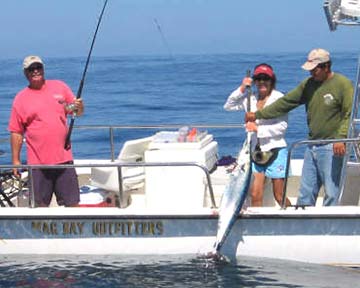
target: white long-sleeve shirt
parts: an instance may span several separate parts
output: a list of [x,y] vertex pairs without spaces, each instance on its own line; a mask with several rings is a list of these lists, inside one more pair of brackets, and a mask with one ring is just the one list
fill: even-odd
[[[288,126],[288,119],[287,114],[278,118],[268,119],[264,119],[256,120],[256,122],[258,129],[257,133],[253,133],[252,137],[252,141],[253,149],[259,139],[260,147],[262,151],[268,151],[274,148],[279,148],[287,146],[285,139],[285,133]],[[247,110],[247,92],[241,94],[240,87],[231,93],[224,105],[224,109],[228,111],[232,111]],[[274,89],[271,93],[264,106],[265,107],[276,101],[278,99],[284,96],[284,94]],[[251,106],[250,108],[251,112],[255,112],[257,109],[256,105],[257,103],[257,98],[255,95],[251,95],[250,98]]]

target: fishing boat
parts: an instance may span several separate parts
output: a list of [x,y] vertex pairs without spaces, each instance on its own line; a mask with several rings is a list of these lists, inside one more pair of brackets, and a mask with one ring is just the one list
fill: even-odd
[[[22,179],[16,179],[9,173],[4,175],[0,214],[0,254],[135,254],[139,255],[154,254],[185,254],[204,255],[213,249],[218,227],[217,208],[235,163],[226,163],[222,166],[217,156],[216,135],[207,134],[198,142],[171,142],[168,135],[179,135],[172,125],[166,131],[162,130],[151,136],[126,141],[116,159],[84,159],[75,161],[81,187],[81,198],[80,207],[72,208],[58,207],[54,201],[49,208],[35,208],[33,196],[27,175]],[[319,198],[317,207],[280,207],[273,201],[270,185],[265,193],[264,207],[248,207],[244,206],[223,246],[222,253],[229,257],[254,256],[318,263],[359,265],[360,247],[360,221],[358,162],[348,162],[346,180],[341,206],[323,207]],[[295,204],[302,161],[293,158],[287,188],[287,195]],[[31,174],[32,166],[23,166],[28,171],[23,174]],[[121,126],[115,127],[109,126],[110,130],[130,128]],[[166,142],[156,140],[159,134]],[[230,129],[243,129],[239,125]],[[151,129],[164,127],[151,126]],[[43,166],[49,168],[60,166]],[[131,127],[141,129],[145,127]]]
[[[15,178],[9,171],[11,165],[1,165],[0,218],[0,255],[16,254],[107,255],[156,255],[181,254],[204,255],[213,250],[218,228],[220,202],[232,174],[238,163],[235,158],[218,159],[218,143],[215,131],[222,129],[243,129],[243,125],[192,125],[191,129],[178,125],[127,126],[75,126],[79,133],[87,129],[107,129],[109,133],[110,154],[108,159],[76,159],[74,165],[41,166],[48,169],[75,166],[79,178],[81,199],[79,207],[64,208],[53,201],[50,207],[36,208],[31,181],[32,170],[40,166],[22,165],[24,171],[21,178]],[[289,147],[288,166],[283,205],[276,204],[271,195],[270,186],[265,189],[264,207],[250,207],[246,198],[222,246],[222,253],[232,259],[239,259],[243,256],[265,257],[315,263],[339,265],[360,265],[360,153],[357,126],[360,65],[357,75],[352,116],[348,139],[322,140],[321,143],[344,141],[348,146],[348,153],[341,177],[341,197],[339,206],[323,207],[321,194],[315,207],[285,207],[285,197],[296,203],[303,159],[292,159],[293,148],[315,142],[306,140],[294,143]],[[326,1],[324,6],[330,28],[335,30],[337,25],[354,23],[359,15],[349,13],[349,9],[360,11],[359,6],[345,9],[342,5],[351,1]],[[115,151],[116,143],[115,130],[126,131],[130,129],[141,131],[141,136],[126,140],[119,151]]]

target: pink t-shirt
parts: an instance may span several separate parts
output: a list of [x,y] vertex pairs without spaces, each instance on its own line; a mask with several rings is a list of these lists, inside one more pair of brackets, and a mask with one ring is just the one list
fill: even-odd
[[75,97],[72,91],[64,82],[57,80],[46,80],[44,86],[39,90],[31,89],[27,87],[18,93],[14,100],[8,127],[8,131],[25,134],[27,151],[27,160],[28,164],[58,164],[73,160],[71,149],[68,150],[64,149],[66,135],[68,131],[66,113],[64,106],[65,104],[74,102]]

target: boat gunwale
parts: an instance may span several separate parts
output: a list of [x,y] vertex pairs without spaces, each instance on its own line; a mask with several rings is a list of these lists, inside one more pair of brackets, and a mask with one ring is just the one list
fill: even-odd
[[[218,216],[214,210],[207,208],[201,209],[197,212],[186,210],[179,210],[170,212],[168,211],[160,212],[152,210],[144,210],[140,213],[134,213],[121,208],[113,207],[98,207],[66,208],[62,207],[56,208],[52,207],[48,208],[15,208],[8,207],[0,209],[0,220],[9,219],[25,220],[30,219],[111,219],[170,219],[181,220],[186,219],[209,220],[217,220]],[[237,220],[274,219],[360,219],[360,206],[339,206],[335,208],[322,207],[316,208],[312,207],[308,209],[292,209],[266,208],[244,211],[238,215]]]

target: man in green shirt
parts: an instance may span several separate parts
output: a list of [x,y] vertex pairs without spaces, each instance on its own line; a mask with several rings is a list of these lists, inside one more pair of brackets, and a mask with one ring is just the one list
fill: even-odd
[[[311,76],[300,83],[300,85],[272,104],[263,109],[256,112],[252,112],[246,113],[245,122],[251,122],[257,119],[269,119],[278,117],[301,105],[305,105],[307,116],[307,122],[309,129],[309,139],[333,139],[346,138],[348,130],[353,100],[353,86],[350,80],[342,75],[331,71],[331,61],[329,52],[323,49],[318,48],[311,51],[308,56],[307,62],[301,67],[310,72]],[[346,147],[344,142],[339,142],[332,144],[308,145],[305,152],[299,195],[297,202],[298,205],[315,205],[321,185],[324,185],[325,191],[325,196],[323,205],[328,206],[333,205],[337,205],[340,192],[339,185],[342,165]]]

